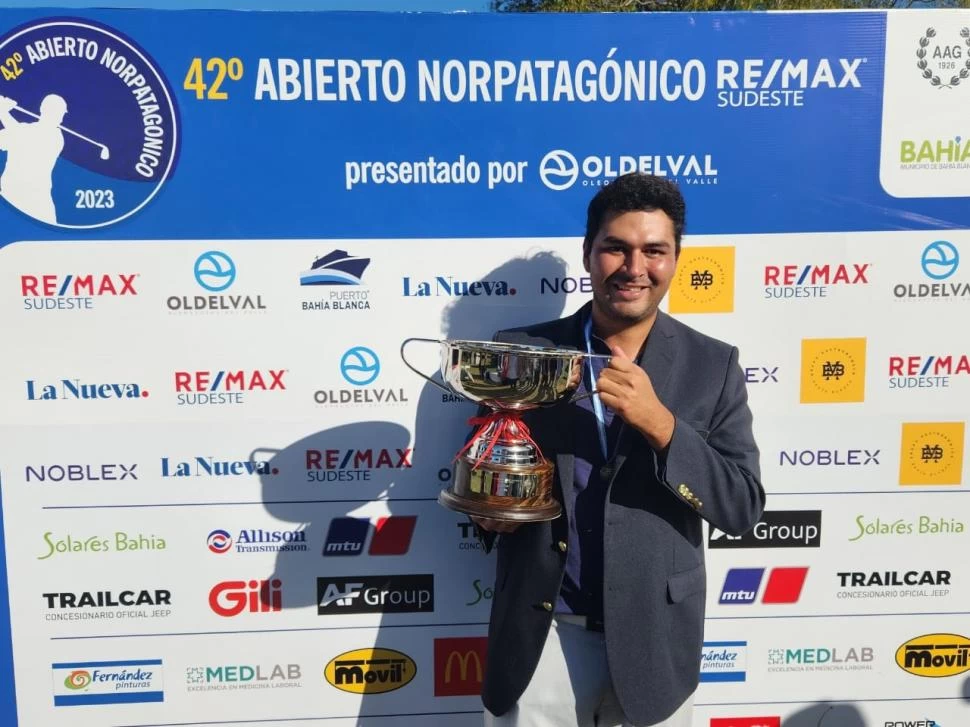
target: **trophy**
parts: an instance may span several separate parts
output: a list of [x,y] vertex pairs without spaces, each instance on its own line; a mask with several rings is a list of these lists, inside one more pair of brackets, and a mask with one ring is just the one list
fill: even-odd
[[[407,367],[439,388],[491,409],[489,415],[472,418],[469,423],[478,427],[471,438],[455,457],[453,485],[439,494],[438,502],[451,510],[491,519],[521,522],[534,522],[554,519],[561,514],[560,503],[552,496],[554,465],[543,456],[521,415],[529,409],[551,406],[570,398],[581,382],[583,362],[590,355],[573,350],[484,341],[408,338],[401,344],[401,357]],[[405,347],[412,342],[440,344],[440,370],[444,386],[418,370],[405,358]]]

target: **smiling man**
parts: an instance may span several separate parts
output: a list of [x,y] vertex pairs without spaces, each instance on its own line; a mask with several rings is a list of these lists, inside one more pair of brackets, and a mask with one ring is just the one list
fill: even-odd
[[498,333],[497,341],[578,349],[611,357],[589,360],[579,392],[595,395],[555,407],[527,412],[524,419],[545,456],[556,463],[556,491],[564,514],[552,522],[521,524],[474,518],[488,548],[498,536],[498,556],[483,694],[485,724],[513,727],[691,727],[693,697],[699,678],[705,603],[705,578],[702,519],[728,534],[741,534],[757,524],[765,502],[743,374],[735,347],[700,334],[658,310],[676,271],[686,208],[678,187],[664,178],[634,173],[620,177],[599,192],[589,204],[582,258],[593,288],[593,299],[571,317]]

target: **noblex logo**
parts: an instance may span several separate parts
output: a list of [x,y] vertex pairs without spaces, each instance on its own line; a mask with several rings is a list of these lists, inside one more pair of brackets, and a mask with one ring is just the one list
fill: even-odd
[[840,403],[863,402],[865,397],[866,338],[845,338],[841,339],[802,339],[800,403]]
[[322,552],[323,556],[356,556],[364,552],[364,546],[369,533],[373,530],[373,534],[368,551],[368,555],[402,555],[408,552],[415,527],[417,516],[392,515],[379,518],[372,524],[370,520],[361,518],[345,517],[334,518],[331,522]]
[[[808,567],[778,567],[771,570],[761,601],[764,604],[789,604],[798,602],[808,571]],[[736,568],[728,570],[719,600],[721,605],[750,604],[756,601],[765,570],[764,568]]]
[[677,273],[670,288],[669,299],[669,309],[671,313],[719,313],[734,312],[735,247],[692,247],[682,250],[677,266]]
[[739,717],[711,718],[710,727],[781,727],[781,716],[769,716],[767,717]]
[[487,637],[457,637],[453,638],[435,638],[434,643],[434,696],[477,696],[481,694],[487,649]]
[[946,677],[958,675],[970,670],[970,639],[964,636],[950,633],[938,633],[925,635],[913,638],[898,647],[895,656],[896,663],[903,670],[913,675],[925,677]]
[[904,423],[902,427],[899,481],[901,485],[927,486],[942,485],[960,485],[962,481],[963,455],[965,426],[965,422],[946,422],[942,423]]

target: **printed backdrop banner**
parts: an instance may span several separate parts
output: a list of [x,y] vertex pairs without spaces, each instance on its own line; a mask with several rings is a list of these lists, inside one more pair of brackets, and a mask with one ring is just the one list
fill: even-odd
[[687,234],[665,310],[693,327],[739,346],[769,502],[761,522],[741,537],[707,528],[708,614],[694,727],[965,725],[970,715],[970,656],[966,419],[970,404],[970,274],[960,258],[970,253],[970,11],[766,14],[472,15],[175,11],[0,10],[0,322],[7,339],[0,373],[0,468],[5,578],[0,579],[0,723],[25,726],[294,725],[475,725],[481,722],[480,694],[494,570],[465,517],[437,504],[476,408],[413,373],[437,377],[439,346],[405,337],[487,339],[496,329],[569,315],[592,295],[580,252],[588,200],[619,174],[640,170],[676,180],[688,201]]

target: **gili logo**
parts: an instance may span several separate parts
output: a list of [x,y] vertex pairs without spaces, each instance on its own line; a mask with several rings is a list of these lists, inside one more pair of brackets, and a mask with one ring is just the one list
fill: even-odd
[[246,611],[253,613],[279,612],[282,608],[282,582],[278,579],[271,580],[225,581],[218,583],[210,590],[208,601],[211,610],[218,615],[225,617],[234,617]]

